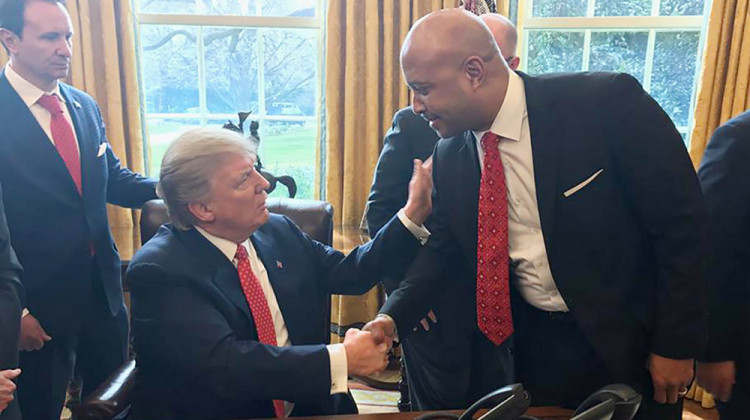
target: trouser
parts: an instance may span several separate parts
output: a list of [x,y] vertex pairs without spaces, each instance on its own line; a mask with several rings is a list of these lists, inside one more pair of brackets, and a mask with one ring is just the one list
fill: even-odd
[[[602,387],[616,381],[570,313],[542,311],[519,299],[514,303],[516,368],[519,379],[530,394],[533,406],[558,406],[574,409],[591,394]],[[654,419],[665,420],[682,418],[682,398],[675,404],[658,404],[653,399],[653,386],[650,382],[642,384],[627,384],[640,391],[643,398],[636,419]]]
[[80,375],[83,381],[83,398],[96,389],[104,380],[127,360],[128,336],[128,324],[127,311],[123,303],[118,315],[112,316],[107,301],[97,270],[92,263],[90,274],[91,295],[74,303],[60,302],[61,307],[67,304],[83,305],[81,316],[74,319],[79,325],[69,325],[65,332],[48,332],[52,338],[40,351],[20,352],[20,365],[23,372],[18,381],[18,391],[19,403],[24,420],[59,420],[66,396],[67,385],[75,369]]

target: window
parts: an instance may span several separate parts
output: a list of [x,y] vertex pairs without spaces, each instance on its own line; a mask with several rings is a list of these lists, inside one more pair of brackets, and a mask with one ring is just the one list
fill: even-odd
[[612,71],[629,73],[640,81],[646,91],[654,97],[671,118],[687,145],[692,127],[692,114],[701,56],[702,31],[710,0],[528,0],[520,6],[525,8],[523,60],[524,69],[532,74],[575,71]]
[[[138,0],[136,4],[139,33],[140,80],[145,108],[146,140],[150,175],[157,176],[162,157],[170,141],[186,129],[198,126],[221,126],[229,120],[238,123],[237,111],[252,111],[244,127],[247,132],[250,120],[259,121],[261,142],[259,152],[264,168],[276,175],[292,175],[298,184],[298,198],[314,198],[315,192],[317,134],[320,130],[319,111],[321,84],[322,9],[320,0]],[[272,195],[285,196],[287,191],[281,186]]]

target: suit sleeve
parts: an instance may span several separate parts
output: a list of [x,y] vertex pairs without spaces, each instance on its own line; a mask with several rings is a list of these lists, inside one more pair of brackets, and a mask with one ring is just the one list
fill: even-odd
[[705,278],[708,237],[706,211],[697,177],[680,136],[668,116],[631,75],[620,74],[615,77],[612,90],[605,96],[611,120],[617,122],[610,127],[610,142],[617,172],[623,187],[647,235],[654,259],[657,282],[656,310],[652,332],[652,352],[669,358],[684,359],[697,357],[705,343],[707,317],[706,298],[707,284]]
[[[222,313],[195,288],[187,287],[158,265],[143,263],[130,268],[128,275],[132,295],[133,315],[133,332],[139,359],[164,366],[169,370],[187,372],[187,376],[203,381],[203,386],[219,398],[230,400],[260,400],[281,399],[289,401],[314,402],[329,397],[331,386],[329,355],[325,345],[301,345],[289,347],[269,346],[256,341],[238,338]],[[160,350],[152,352],[152,347]]]
[[[385,135],[384,144],[375,171],[373,182],[368,199],[367,222],[370,235],[374,237],[383,227],[398,211],[406,203],[408,196],[408,187],[412,174],[414,153],[409,141],[415,141],[413,132],[409,132],[408,117],[403,116],[404,111],[400,111],[394,117],[392,126]],[[413,114],[410,109],[405,112]]]
[[750,258],[750,248],[747,243],[750,227],[750,151],[749,132],[742,133],[739,127],[729,124],[721,127],[715,132],[705,152],[699,172],[699,176],[708,209],[711,230],[712,246],[709,275],[711,285],[709,319],[709,342],[701,360],[708,361],[738,360],[740,338],[746,334],[748,315],[748,281],[747,262]]
[[1,186],[0,189],[0,370],[18,367],[18,339],[20,327],[21,307],[21,284],[19,279],[21,272],[21,268],[11,247],[9,233],[5,217]]
[[120,161],[114,153],[109,143],[106,138],[106,129],[98,106],[94,104],[96,122],[100,136],[98,144],[106,144],[106,152],[108,179],[107,184],[107,203],[114,204],[122,207],[135,208],[142,206],[146,201],[158,198],[155,191],[157,180],[152,178],[148,178],[122,167]]
[[322,289],[331,294],[360,295],[365,293],[374,286],[384,277],[391,276],[406,269],[413,260],[417,252],[421,246],[418,239],[403,225],[397,216],[393,216],[375,236],[368,242],[355,248],[347,255],[330,247],[313,240],[306,235],[289,218],[285,219],[299,239],[308,243],[311,258],[316,271],[316,278]]
[[461,277],[448,274],[457,271],[453,264],[459,264],[465,259],[461,257],[457,241],[450,231],[441,203],[439,191],[440,179],[440,168],[443,163],[440,158],[441,154],[437,152],[433,156],[433,178],[435,182],[433,192],[433,211],[428,221],[428,228],[431,234],[426,246],[420,248],[415,259],[408,269],[404,279],[395,291],[390,294],[380,312],[388,315],[395,321],[400,339],[408,335],[417,324],[428,312],[441,295],[443,291],[448,289],[449,282],[456,281]]

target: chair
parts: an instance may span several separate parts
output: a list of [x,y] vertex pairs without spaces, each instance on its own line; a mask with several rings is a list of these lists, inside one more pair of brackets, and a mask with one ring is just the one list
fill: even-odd
[[[113,373],[108,379],[79,405],[70,408],[75,420],[108,420],[117,418],[124,415],[129,407],[135,382],[135,375],[137,370],[135,360],[130,360]],[[312,238],[327,245],[331,245],[333,240],[333,208],[328,202],[286,198],[268,199],[267,205],[270,212],[285,215],[293,221],[307,234]],[[166,206],[162,200],[151,200],[143,205],[140,227],[142,244],[151,238],[162,224],[169,222]],[[324,325],[326,338],[330,338],[330,296],[327,300],[329,318]],[[123,275],[123,286],[127,291],[127,278]]]

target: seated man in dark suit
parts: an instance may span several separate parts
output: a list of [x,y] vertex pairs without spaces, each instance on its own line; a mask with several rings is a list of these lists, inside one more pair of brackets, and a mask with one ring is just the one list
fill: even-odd
[[21,314],[21,304],[20,300],[21,286],[19,279],[21,268],[11,247],[9,233],[5,217],[2,194],[2,188],[0,185],[0,420],[13,420],[21,418],[14,396],[16,387],[13,381],[20,373],[18,366],[18,342]]
[[717,397],[721,419],[746,419],[750,410],[750,339],[750,273],[746,264],[750,259],[750,246],[747,239],[750,234],[750,167],[747,163],[750,158],[750,109],[719,127],[712,137],[703,157],[698,174],[708,208],[713,238],[713,248],[710,275],[712,290],[709,317],[709,345],[697,365],[697,382]]
[[127,275],[132,294],[133,330],[138,367],[134,418],[163,419],[215,419],[302,416],[356,411],[347,395],[347,374],[370,374],[385,368],[387,343],[376,343],[371,334],[350,328],[343,343],[326,346],[328,335],[325,328],[329,308],[325,301],[329,294],[362,294],[391,270],[408,265],[429,233],[421,226],[431,210],[431,166],[416,164],[408,202],[372,241],[352,251],[348,256],[311,239],[286,217],[267,213],[266,203],[268,182],[254,169],[255,156],[251,144],[236,133],[220,129],[196,129],[183,134],[171,144],[163,159],[158,190],[167,205],[173,224],[164,226],[133,258]]

